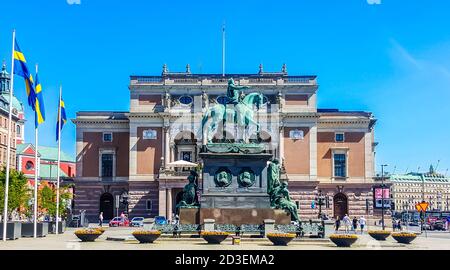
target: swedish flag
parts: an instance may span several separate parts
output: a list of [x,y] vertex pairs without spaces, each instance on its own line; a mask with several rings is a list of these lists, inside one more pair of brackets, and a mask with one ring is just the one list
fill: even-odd
[[42,91],[42,87],[40,83],[38,78],[38,74],[36,72],[35,91],[36,95],[35,104],[35,127],[37,128],[39,124],[42,124],[45,120],[45,112],[43,96]]
[[31,106],[33,110],[35,110],[35,106],[36,100],[37,99],[35,90],[34,85],[33,77],[30,73],[26,64],[26,59],[20,48],[18,44],[17,39],[15,39],[14,49],[13,53],[14,57],[14,74],[18,75],[24,78],[25,80],[26,90],[28,98],[28,104]]
[[[60,137],[60,129],[61,131],[64,125],[67,121],[67,118],[65,108],[65,104],[62,98],[62,96],[60,96],[59,104],[58,109],[57,123],[56,130],[56,141],[58,141]],[[61,125],[59,128],[59,115],[61,115]]]

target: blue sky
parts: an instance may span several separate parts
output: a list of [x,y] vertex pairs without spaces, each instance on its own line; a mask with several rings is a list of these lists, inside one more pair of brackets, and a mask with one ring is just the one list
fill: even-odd
[[[129,109],[129,93],[127,87],[130,74],[155,75],[161,74],[161,66],[166,62],[172,71],[182,71],[189,62],[193,73],[221,73],[221,25],[225,20],[227,31],[227,73],[256,73],[261,62],[267,71],[280,70],[282,64],[286,62],[290,75],[317,74],[320,85],[318,100],[319,108],[339,108],[345,110],[365,110],[373,112],[378,119],[376,127],[377,163],[388,163],[394,172],[416,171],[419,166],[424,169],[440,160],[439,171],[445,173],[450,166],[450,30],[450,1],[405,1],[381,0],[379,4],[368,5],[368,0],[224,1],[154,1],[139,0],[121,1],[80,0],[80,4],[67,4],[78,0],[64,0],[42,1],[30,0],[2,1],[0,27],[0,59],[6,59],[10,65],[11,31],[17,28],[17,38],[30,64],[39,63],[40,77],[45,92],[47,121],[41,130],[40,142],[48,146],[55,145],[54,138],[58,84],[63,83],[63,93],[69,117],[74,119],[76,111],[89,110],[113,110],[120,111]],[[75,127],[70,123],[63,132],[63,150],[75,154]],[[27,107],[28,119],[26,137],[28,141],[34,141],[32,113]],[[18,97],[25,102],[23,80],[17,79],[16,90]]]

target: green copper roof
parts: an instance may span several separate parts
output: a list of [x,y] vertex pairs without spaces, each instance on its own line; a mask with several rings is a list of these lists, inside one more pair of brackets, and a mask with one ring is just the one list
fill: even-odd
[[[57,177],[57,165],[41,164],[40,167],[39,175],[41,179],[56,179]],[[65,173],[60,169],[59,168],[60,176],[61,177],[68,177],[66,173]]]
[[[12,102],[13,108],[14,108],[18,110],[19,112],[23,112],[24,110],[23,104],[16,98],[18,97],[13,96],[13,104]],[[6,100],[9,104],[9,93],[2,93],[1,96],[6,99]]]
[[390,175],[390,181],[395,182],[422,182],[422,181],[430,183],[449,183],[450,181],[450,177],[447,177],[441,174],[435,173],[410,173],[406,174],[398,174]]
[[[58,156],[58,151],[57,147],[53,147],[39,146],[38,152],[41,159],[48,160],[57,160]],[[61,161],[74,162],[75,162],[75,158],[72,156],[62,151],[61,152]],[[23,152],[27,147],[32,146],[34,150],[34,145],[30,143],[26,143],[24,144],[18,144],[17,147],[17,152],[18,154],[23,153]]]

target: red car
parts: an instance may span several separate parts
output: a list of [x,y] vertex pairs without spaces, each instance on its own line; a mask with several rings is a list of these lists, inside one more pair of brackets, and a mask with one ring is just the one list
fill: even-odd
[[128,227],[130,222],[129,222],[128,218],[115,217],[109,222],[109,226],[112,227],[119,227],[121,226]]

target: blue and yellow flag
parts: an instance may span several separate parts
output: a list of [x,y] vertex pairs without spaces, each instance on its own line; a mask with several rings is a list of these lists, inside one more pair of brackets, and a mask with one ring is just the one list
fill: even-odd
[[[62,130],[64,125],[67,121],[67,118],[65,108],[65,104],[62,98],[62,96],[60,96],[59,104],[58,109],[57,121],[56,130],[56,141],[58,141],[60,137],[60,130]],[[59,116],[61,113],[61,125],[59,129]]]
[[45,120],[45,112],[43,96],[42,91],[42,87],[40,83],[38,78],[38,74],[36,72],[35,83],[35,91],[36,95],[35,104],[35,127],[37,128],[39,124],[42,124]]
[[28,103],[32,108],[35,112],[35,103],[37,98],[36,95],[33,78],[27,67],[26,63],[26,59],[20,48],[16,38],[15,42],[13,56],[14,54],[14,74],[18,75],[24,78],[25,80],[26,90],[28,98]]

